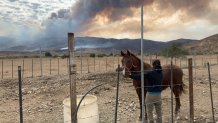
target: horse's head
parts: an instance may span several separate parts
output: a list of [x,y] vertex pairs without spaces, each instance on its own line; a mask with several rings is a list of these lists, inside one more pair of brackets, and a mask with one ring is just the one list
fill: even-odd
[[127,51],[126,55],[123,51],[121,51],[122,61],[121,59],[122,65],[122,69],[124,78],[125,77],[130,77],[128,76],[132,73],[130,72],[134,72],[134,71],[137,66],[136,67],[137,63],[136,65],[137,62],[135,58],[135,55],[134,55],[127,50]]

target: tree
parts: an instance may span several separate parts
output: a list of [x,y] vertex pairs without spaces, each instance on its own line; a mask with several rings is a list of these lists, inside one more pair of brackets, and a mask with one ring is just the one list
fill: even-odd
[[184,56],[189,54],[188,51],[186,51],[182,49],[181,49],[180,45],[175,43],[176,44],[174,44],[170,47],[163,50],[162,55],[166,57],[179,57]]
[[52,54],[49,52],[45,52],[45,56],[48,57],[52,57]]
[[95,57],[96,56],[95,53],[91,53],[90,56],[91,57]]

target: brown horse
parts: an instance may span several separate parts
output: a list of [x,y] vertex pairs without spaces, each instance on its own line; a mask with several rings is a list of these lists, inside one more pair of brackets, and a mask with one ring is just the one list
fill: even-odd
[[[141,60],[132,53],[131,52],[127,50],[127,51],[126,55],[123,51],[121,51],[122,59],[122,66],[121,70],[123,70],[123,73],[124,77],[129,77],[130,74],[134,74],[134,72],[140,72],[141,70]],[[183,91],[184,93],[184,84],[182,80],[183,74],[183,73],[182,69],[177,66],[173,65],[172,67],[173,73],[172,77],[173,83],[172,89],[175,96],[176,104],[175,110],[175,114],[177,114],[179,112],[181,104],[180,103],[180,97],[182,93]],[[167,89],[165,88],[170,87],[171,83],[171,65],[164,65],[163,67],[162,65],[163,71],[163,77],[162,90]],[[141,81],[133,80],[133,84],[137,93],[139,99],[140,105],[140,120],[142,117],[142,106],[141,101],[142,103],[141,92]],[[144,63],[144,70],[147,71],[152,69],[151,65],[146,63]],[[146,90],[144,93],[146,97]],[[144,85],[146,86],[146,81]],[[146,116],[145,117],[146,119]]]

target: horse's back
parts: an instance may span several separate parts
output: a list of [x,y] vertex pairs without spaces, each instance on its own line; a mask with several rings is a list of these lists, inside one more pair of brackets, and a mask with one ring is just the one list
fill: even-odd
[[163,71],[163,77],[164,77],[163,81],[164,89],[168,87],[171,83],[171,68],[172,70],[172,73],[173,85],[183,85],[183,72],[181,68],[175,65],[172,66],[172,69],[171,67],[171,65],[165,65],[162,67]]

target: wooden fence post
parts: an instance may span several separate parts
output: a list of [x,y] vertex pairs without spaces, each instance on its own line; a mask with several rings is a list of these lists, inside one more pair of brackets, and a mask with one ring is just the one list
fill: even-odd
[[4,62],[3,64],[3,58],[2,61],[2,78],[3,80],[3,75],[4,71],[3,66]]
[[174,89],[173,85],[174,87],[173,82],[173,58],[171,57],[170,71],[171,74],[169,75],[171,75],[170,78],[171,94],[171,123],[174,123],[173,108],[173,87]]
[[100,71],[100,63],[101,65],[100,61],[100,57],[98,57],[99,61],[99,73]]
[[59,74],[59,57],[58,59],[58,76]]
[[212,64],[211,53],[210,54],[210,64]]
[[14,64],[13,66],[13,58],[12,61],[12,80],[13,78],[13,70],[14,72],[13,68]]
[[217,57],[217,65],[218,63],[218,55]]
[[191,63],[193,63],[191,58],[188,59],[189,67],[188,65],[189,71],[189,100],[190,114],[190,123],[194,123],[194,105],[193,96],[194,98],[193,93],[193,64]]
[[107,70],[107,55],[106,57],[106,72]]
[[23,79],[24,77],[24,75],[25,63],[23,58],[23,67],[22,72],[23,70],[22,77]]
[[33,77],[33,68],[34,70],[33,62],[33,58],[32,61],[32,79]]
[[89,68],[89,58],[87,58],[87,61],[88,73],[90,73]]
[[69,60],[69,71],[70,87],[70,93],[71,109],[71,123],[77,123],[76,111],[77,107],[76,90],[76,67],[75,52],[74,48],[75,44],[74,37],[74,33],[68,33],[68,44]]
[[95,71],[95,58],[97,57],[94,57],[94,73]]
[[202,66],[204,66],[204,60],[202,56]]
[[80,54],[80,58],[81,62],[80,60],[81,64],[80,66],[81,68],[81,74],[82,72],[82,67],[83,69],[82,64],[82,50],[81,48]]
[[50,59],[50,76],[51,74],[51,57]]
[[40,66],[41,74],[41,78],[43,76],[43,72],[42,63],[42,55],[41,46],[40,49]]
[[152,64],[152,56],[153,55],[149,54],[150,60],[150,64]]

